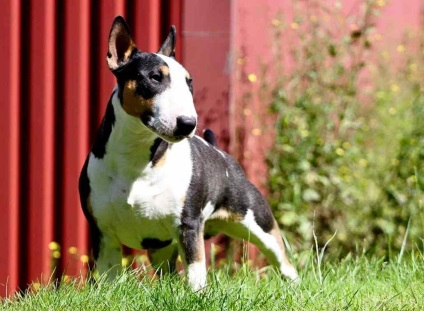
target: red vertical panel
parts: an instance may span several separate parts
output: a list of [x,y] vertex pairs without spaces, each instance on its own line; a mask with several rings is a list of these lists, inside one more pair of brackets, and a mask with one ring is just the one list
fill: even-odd
[[19,275],[19,234],[18,230],[19,220],[19,127],[19,107],[21,86],[19,77],[20,71],[20,2],[15,0],[2,1],[1,7],[3,14],[0,20],[0,62],[2,73],[0,77],[0,84],[2,88],[2,103],[0,107],[0,140],[3,146],[0,152],[0,196],[1,200],[0,209],[0,247],[1,251],[0,258],[0,295],[4,296],[17,288]]
[[220,147],[228,151],[229,139],[229,108],[230,74],[229,64],[230,46],[230,2],[209,0],[198,1],[194,0],[184,0],[184,15],[181,33],[184,47],[182,61],[184,65],[189,71],[194,81],[194,95],[199,121],[203,128],[198,128],[200,133],[206,127],[213,129],[217,135]]
[[29,234],[27,238],[28,248],[28,273],[26,277],[28,284],[39,279],[42,272],[44,281],[48,280],[51,274],[49,261],[50,253],[48,245],[53,239],[54,203],[54,132],[55,74],[55,0],[46,0],[37,2],[37,4],[32,6],[30,18],[30,29],[31,35],[30,52],[30,108],[29,112],[30,116],[29,169],[29,178],[28,223],[28,229]]
[[177,36],[175,52],[177,61],[181,61],[182,59],[182,22],[183,24],[182,17],[182,0],[170,0],[169,25],[175,25],[177,30]]
[[99,54],[96,58],[98,70],[98,90],[99,94],[98,99],[98,103],[91,103],[99,105],[98,106],[97,122],[99,125],[102,118],[111,93],[116,81],[113,75],[108,68],[106,60],[108,36],[112,22],[115,16],[120,15],[124,16],[125,6],[125,1],[109,0],[105,0],[100,3],[100,14],[98,23],[100,27],[99,29],[98,36],[96,36],[97,44],[100,48]]
[[[181,59],[184,65],[189,71],[194,80],[194,95],[196,108],[201,126],[197,132],[201,133],[204,128],[211,128],[218,136],[220,149],[228,150],[229,136],[228,130],[229,126],[229,104],[230,80],[228,64],[228,60],[230,49],[230,1],[198,0],[183,0],[183,11],[182,26],[179,31],[184,48]],[[208,262],[210,257],[210,243],[220,244],[224,250],[228,248],[229,240],[221,235],[206,241],[206,253]],[[216,254],[218,261],[224,257],[225,253]],[[171,14],[175,14],[172,8],[173,1],[171,0]]]
[[132,31],[136,44],[140,50],[148,52],[155,52],[158,50],[160,43],[160,29],[161,24],[160,20],[161,6],[161,0],[144,0],[142,1],[136,1],[134,4],[134,25]]
[[[80,273],[81,265],[79,261],[80,256],[87,253],[87,224],[81,209],[78,194],[78,177],[88,151],[89,92],[95,88],[94,82],[89,80],[89,72],[90,64],[89,51],[91,44],[89,36],[90,29],[89,16],[89,1],[83,0],[65,1],[65,18],[64,37],[65,41],[64,74],[64,104],[64,130],[64,148],[62,156],[64,162],[63,187],[62,238],[62,263],[66,274],[76,275]],[[69,254],[70,247],[77,247],[77,254]]]

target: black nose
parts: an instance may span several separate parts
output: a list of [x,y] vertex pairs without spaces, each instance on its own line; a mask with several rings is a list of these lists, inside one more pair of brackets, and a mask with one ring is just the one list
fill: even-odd
[[195,117],[180,116],[178,117],[177,118],[177,124],[176,129],[174,133],[175,136],[187,136],[195,129],[196,125],[197,122]]

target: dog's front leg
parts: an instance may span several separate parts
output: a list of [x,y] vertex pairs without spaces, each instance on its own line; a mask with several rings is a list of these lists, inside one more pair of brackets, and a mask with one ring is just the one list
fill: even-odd
[[158,249],[149,249],[148,252],[149,259],[156,272],[161,276],[163,274],[172,273],[176,271],[176,262],[178,255],[178,248],[176,242],[172,242],[171,244],[165,247]]
[[100,274],[106,273],[109,279],[109,280],[113,280],[116,276],[120,274],[122,270],[122,256],[121,245],[118,240],[113,238],[106,235],[103,235],[100,240],[98,258],[96,258],[96,266],[99,273]]
[[205,250],[203,234],[203,224],[200,219],[187,218],[182,220],[182,223],[180,229],[180,242],[181,256],[185,266],[189,284],[194,291],[202,290],[206,286],[207,274],[205,256]]

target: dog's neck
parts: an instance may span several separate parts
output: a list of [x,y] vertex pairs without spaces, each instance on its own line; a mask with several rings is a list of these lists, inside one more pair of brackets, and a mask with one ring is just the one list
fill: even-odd
[[117,92],[114,93],[111,103],[113,107],[115,116],[115,121],[108,143],[108,149],[107,151],[114,166],[120,163],[125,163],[128,169],[137,171],[145,169],[150,162],[151,152],[151,148],[154,144],[155,140],[160,137],[144,126],[138,118],[128,115],[123,109]]

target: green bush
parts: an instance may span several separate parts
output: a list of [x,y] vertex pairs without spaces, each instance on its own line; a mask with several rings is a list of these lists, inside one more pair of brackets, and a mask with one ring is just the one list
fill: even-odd
[[[377,6],[371,1],[364,1],[364,15],[345,17],[320,5],[311,5],[307,11],[302,6],[295,8],[295,22],[291,24],[297,36],[297,44],[291,45],[290,60],[294,69],[287,73],[281,73],[281,80],[275,90],[271,110],[277,117],[275,144],[268,157],[269,173],[269,200],[277,219],[296,250],[308,248],[313,244],[313,231],[317,236],[322,245],[337,232],[330,246],[330,252],[342,255],[360,249],[380,255],[386,255],[417,243],[422,247],[424,232],[423,190],[424,186],[424,102],[423,89],[424,73],[423,48],[417,42],[417,37],[399,46],[392,57],[386,53],[378,54],[372,43],[376,35],[372,25],[378,16]],[[287,31],[287,27],[276,24],[276,38]],[[363,82],[364,77],[372,77],[372,83]],[[356,20],[357,29],[351,27],[351,20]],[[275,56],[281,65],[281,53]],[[283,46],[285,41],[278,39],[279,43]],[[277,46],[276,51],[284,49]]]

